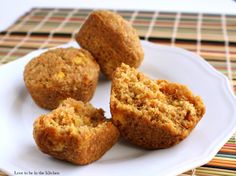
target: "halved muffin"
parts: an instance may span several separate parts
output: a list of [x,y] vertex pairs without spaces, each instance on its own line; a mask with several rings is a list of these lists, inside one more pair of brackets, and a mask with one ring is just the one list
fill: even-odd
[[60,102],[67,98],[73,98],[84,102],[88,102],[92,98],[96,88],[98,80],[100,70],[99,66],[96,62],[92,55],[87,51],[83,49],[71,48],[60,48],[48,50],[37,57],[33,58],[26,66],[24,72],[24,78],[25,84],[29,92],[33,99],[36,104],[43,108],[49,109],[53,109],[58,106]]
[[150,149],[166,148],[175,145],[187,137],[205,113],[205,107],[200,97],[193,95],[191,91],[186,86],[175,83],[172,83],[165,80],[152,80],[143,74],[123,63],[114,73],[112,83],[110,103],[110,108],[113,122],[118,128],[123,138],[132,143],[145,148]]
[[69,98],[69,99],[63,101],[59,106],[59,107],[48,114],[40,116],[35,122],[34,125],[33,135],[36,143],[41,151],[54,157],[59,159],[64,160],[71,162],[75,164],[82,165],[88,164],[98,159],[115,144],[119,136],[119,133],[116,127],[110,121],[105,119],[104,115],[104,111],[101,109],[95,109],[91,104],[78,101]]

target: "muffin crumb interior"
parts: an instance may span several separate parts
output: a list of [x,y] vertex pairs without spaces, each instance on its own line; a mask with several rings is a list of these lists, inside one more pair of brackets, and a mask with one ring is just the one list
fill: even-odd
[[195,124],[195,120],[198,120],[204,113],[204,106],[199,96],[194,96],[191,92],[186,86],[177,84],[175,83],[171,83],[165,80],[151,80],[144,75],[133,68],[130,68],[128,65],[122,64],[122,66],[116,70],[113,82],[114,82],[113,91],[113,98],[118,102],[117,106],[133,112],[155,123],[169,124],[175,128],[174,132],[175,131],[191,128]]
[[93,131],[97,128],[102,127],[106,123],[103,115],[104,113],[102,109],[97,109],[93,108],[89,103],[83,105],[81,102],[75,102],[74,100],[68,99],[67,100],[62,102],[59,107],[48,114],[40,117],[40,121],[39,123],[45,127],[51,127],[55,128],[61,132],[59,133],[82,133],[89,130],[89,131]]

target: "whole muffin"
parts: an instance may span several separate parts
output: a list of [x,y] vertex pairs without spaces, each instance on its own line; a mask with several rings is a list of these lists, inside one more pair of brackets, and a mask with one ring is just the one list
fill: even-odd
[[166,148],[175,145],[187,137],[203,116],[205,112],[205,107],[200,97],[198,96],[194,96],[190,90],[186,86],[175,83],[172,83],[165,80],[159,80],[157,81],[151,80],[143,74],[138,72],[137,70],[128,66],[129,65],[122,64],[114,73],[112,84],[110,103],[110,108],[112,116],[113,122],[118,128],[123,138],[132,143],[147,149],[153,149]]
[[59,107],[48,114],[40,116],[35,122],[34,125],[33,135],[36,143],[39,148],[42,152],[50,155],[61,160],[65,160],[75,164],[82,165],[88,164],[98,159],[115,144],[119,136],[119,132],[115,126],[110,121],[105,119],[104,115],[104,111],[101,109],[95,109],[91,104],[78,101],[71,99],[67,99],[62,102]]
[[57,107],[61,101],[69,97],[86,102],[88,102],[92,97],[96,88],[97,83],[99,75],[100,68],[91,54],[87,51],[83,49],[77,49],[72,47],[70,48],[63,48],[53,49],[46,52],[31,60],[26,66],[24,72],[24,78],[25,84],[28,90],[36,104],[43,108],[49,109],[53,109]]
[[97,61],[100,66],[101,70],[107,77],[111,79],[113,71],[123,63],[124,63],[136,68],[140,65],[143,59],[144,55],[143,50],[141,46],[140,41],[135,29],[124,19],[119,15],[115,13],[108,11],[103,10],[99,10],[91,13],[81,28],[76,37],[76,39],[80,46],[90,51]]

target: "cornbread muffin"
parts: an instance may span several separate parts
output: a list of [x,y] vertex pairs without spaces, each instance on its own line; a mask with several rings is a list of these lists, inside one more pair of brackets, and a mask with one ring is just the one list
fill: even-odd
[[43,108],[49,109],[53,109],[57,107],[61,101],[69,97],[86,102],[88,102],[92,97],[96,88],[100,70],[99,66],[96,62],[91,54],[87,51],[83,49],[77,49],[72,47],[70,48],[62,48],[54,49],[50,50],[31,60],[26,66],[24,72],[24,78],[25,84],[28,90],[36,104]]
[[186,138],[205,113],[205,108],[200,96],[194,96],[190,90],[186,86],[175,83],[172,83],[165,80],[151,80],[143,74],[123,63],[114,73],[112,82],[112,86],[110,102],[110,106],[113,122],[118,128],[123,138],[132,143],[147,149],[151,149],[166,148],[174,145]]
[[91,13],[81,28],[76,37],[76,39],[80,46],[90,51],[97,61],[100,66],[101,70],[107,77],[111,79],[113,71],[123,63],[124,63],[136,68],[140,65],[143,59],[144,55],[143,50],[141,46],[140,41],[135,29],[125,20],[119,15],[113,12],[103,10],[99,10]]
[[68,161],[75,164],[82,165],[88,164],[98,159],[115,144],[119,136],[119,133],[116,127],[110,121],[105,119],[104,115],[104,111],[101,109],[95,109],[92,105],[88,103],[84,103],[73,99],[65,99],[59,106],[59,107],[48,114],[40,116],[35,122],[34,125],[33,135],[36,143],[41,151],[54,157],[59,159]]

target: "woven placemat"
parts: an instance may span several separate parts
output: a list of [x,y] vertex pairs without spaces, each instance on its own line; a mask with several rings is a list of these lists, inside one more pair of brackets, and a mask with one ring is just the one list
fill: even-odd
[[[131,23],[136,28],[141,39],[150,41],[156,43],[181,47],[196,53],[200,55],[214,67],[228,77],[232,84],[233,89],[236,93],[236,16],[221,14],[184,13],[165,12],[129,11],[116,11]],[[16,23],[0,33],[0,64],[4,64],[17,59],[26,54],[37,49],[52,47],[66,43],[72,40],[82,24],[92,9],[58,9],[34,8],[16,21]],[[222,148],[214,158],[207,164],[203,166],[187,172],[181,175],[189,175],[206,176],[210,175],[221,176],[225,175],[232,176],[236,176],[236,138],[234,135]],[[0,176],[5,174],[0,172]]]

